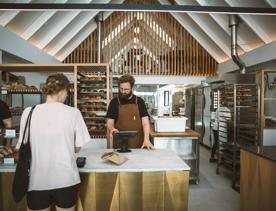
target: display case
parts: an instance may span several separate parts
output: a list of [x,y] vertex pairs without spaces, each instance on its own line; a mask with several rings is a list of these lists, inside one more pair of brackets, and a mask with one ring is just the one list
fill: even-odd
[[229,84],[223,85],[218,89],[218,142],[218,153],[217,174],[219,174],[221,168],[230,170],[232,175],[232,188],[239,190],[240,148],[242,146],[258,145],[258,124],[259,114],[258,110],[259,100],[259,87],[255,84]]
[[87,66],[83,65],[81,66],[77,66],[77,106],[80,110],[82,114],[86,124],[89,132],[92,138],[105,138],[107,133],[106,124],[106,117],[107,107],[110,100],[111,92],[111,75],[109,71],[109,66],[105,64],[100,65]]

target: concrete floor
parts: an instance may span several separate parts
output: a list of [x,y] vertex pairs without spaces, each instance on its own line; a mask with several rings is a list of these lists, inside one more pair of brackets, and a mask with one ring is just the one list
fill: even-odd
[[229,174],[226,172],[221,171],[219,176],[216,173],[216,163],[209,163],[210,151],[202,146],[200,149],[200,180],[199,185],[190,184],[189,191],[189,198],[188,211],[239,211],[240,203],[240,194],[231,188],[231,180]]

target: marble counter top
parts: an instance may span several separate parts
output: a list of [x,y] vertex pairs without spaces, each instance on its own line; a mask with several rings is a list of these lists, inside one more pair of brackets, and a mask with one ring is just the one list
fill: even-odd
[[[77,156],[82,156],[87,157],[86,164],[83,168],[79,168],[79,172],[143,172],[166,171],[189,171],[190,167],[182,160],[178,157],[176,153],[171,150],[167,149],[158,149],[150,151],[143,149],[132,149],[132,152],[128,153],[123,153],[129,160],[123,164],[119,166],[112,163],[110,161],[102,160],[101,155],[105,152],[109,152],[113,150],[109,149],[99,149],[83,148],[80,153],[77,154]],[[0,165],[0,172],[15,172],[15,165]]]
[[264,158],[268,159],[274,162],[276,162],[276,146],[258,146],[260,147],[255,146],[252,146],[248,147],[241,147],[241,149],[252,153],[258,156],[260,156]]
[[103,160],[101,159],[101,155],[105,152],[110,152],[110,149],[95,150],[87,149],[83,149],[78,156],[83,156],[87,157],[87,161],[85,167],[80,169],[79,168],[80,172],[143,172],[166,171],[173,171],[190,170],[190,167],[182,160],[178,157],[176,153],[171,150],[167,149],[158,149],[150,151],[143,149],[144,150],[138,149],[132,149],[132,152],[128,153],[123,153],[129,160],[120,166],[113,164],[109,161]]

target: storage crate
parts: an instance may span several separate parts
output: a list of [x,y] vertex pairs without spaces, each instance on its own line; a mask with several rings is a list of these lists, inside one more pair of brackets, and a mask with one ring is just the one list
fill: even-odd
[[157,117],[159,118],[155,118],[155,131],[158,132],[185,132],[186,126],[186,122],[188,118],[184,117]]

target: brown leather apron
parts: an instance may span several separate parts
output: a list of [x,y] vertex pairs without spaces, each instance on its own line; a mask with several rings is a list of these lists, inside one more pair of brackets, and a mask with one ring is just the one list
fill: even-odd
[[[118,100],[119,105],[118,112],[118,117],[114,127],[120,131],[138,131],[138,135],[137,135],[133,137],[129,138],[128,145],[129,148],[139,148],[142,146],[144,138],[142,123],[142,121],[140,117],[140,114],[137,102],[137,98],[135,95],[136,99],[136,104],[121,104],[119,98],[117,98]],[[120,148],[121,146],[121,142],[117,137],[113,137],[113,148]]]

